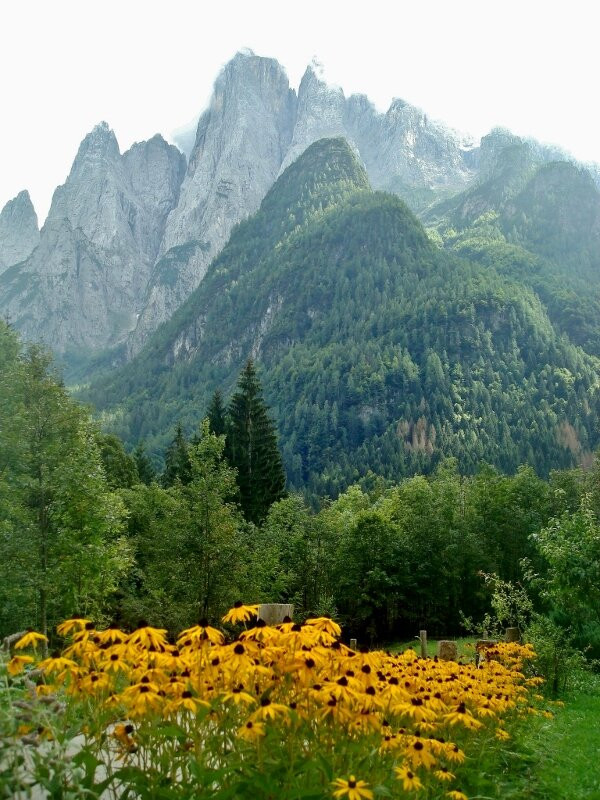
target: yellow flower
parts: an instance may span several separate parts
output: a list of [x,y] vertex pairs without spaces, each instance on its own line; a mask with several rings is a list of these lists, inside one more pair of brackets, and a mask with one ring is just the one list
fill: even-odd
[[97,637],[100,644],[111,643],[109,644],[124,643],[129,639],[128,635],[119,629],[114,628],[110,628],[97,633]]
[[510,735],[506,730],[499,728],[498,728],[495,733],[495,737],[500,740],[503,741],[510,739]]
[[260,722],[255,722],[249,719],[237,732],[238,737],[250,742],[254,742],[265,735],[265,724]]
[[233,701],[235,705],[243,704],[252,705],[256,703],[256,699],[246,692],[242,688],[238,686],[229,691],[225,692],[222,696],[223,702]]
[[119,742],[126,752],[133,753],[138,749],[134,739],[129,735],[134,732],[134,726],[130,724],[116,724],[113,730],[113,735]]
[[147,649],[153,649],[161,652],[167,644],[166,635],[166,629],[159,629],[149,626],[137,629],[129,638],[129,644],[136,645],[140,645]]
[[340,636],[341,632],[340,626],[328,617],[320,617],[316,618],[308,619],[305,624],[313,627],[320,631],[325,632],[334,637]]
[[367,788],[368,784],[362,780],[356,780],[355,775],[350,775],[348,780],[340,778],[335,779],[332,785],[337,788],[333,793],[333,797],[340,798],[347,796],[347,800],[361,800],[362,797],[366,800],[373,800],[373,792]]
[[221,645],[224,641],[224,635],[218,630],[207,625],[197,625],[182,631],[177,640],[178,647],[188,647],[206,642],[216,645]]
[[23,636],[19,640],[15,645],[15,649],[24,649],[30,646],[37,647],[38,642],[47,642],[48,640],[46,636],[33,631],[30,631]]
[[423,788],[423,784],[415,773],[412,772],[410,768],[406,766],[396,767],[394,771],[398,780],[402,780],[404,791],[417,791]]
[[245,622],[258,614],[258,604],[254,605],[243,605],[241,601],[237,601],[234,606],[221,620],[225,623],[229,623],[236,624],[240,622]]
[[67,620],[58,625],[56,629],[58,634],[63,637],[67,636],[73,631],[79,631],[84,630],[91,620],[82,618],[74,618]]
[[411,763],[413,767],[423,766],[427,769],[429,769],[436,764],[436,759],[430,751],[430,746],[425,744],[428,740],[423,741],[419,738],[415,738],[405,752],[405,756]]
[[22,656],[16,655],[8,662],[7,666],[7,670],[10,675],[13,676],[20,674],[24,669],[26,664],[31,663],[35,660],[30,656]]
[[448,797],[449,797],[453,800],[468,800],[468,798],[463,792],[455,790],[452,790],[446,793]]
[[455,775],[449,771],[446,767],[441,767],[433,773],[439,780],[443,782],[447,782],[451,781],[455,779]]
[[262,697],[260,701],[260,706],[252,715],[252,720],[273,720],[277,718],[277,716],[286,716],[289,712],[289,708],[282,704],[272,702],[269,697]]

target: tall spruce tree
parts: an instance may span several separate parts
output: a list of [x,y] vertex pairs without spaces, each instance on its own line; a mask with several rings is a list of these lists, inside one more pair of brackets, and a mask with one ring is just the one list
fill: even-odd
[[133,457],[135,461],[140,482],[149,486],[156,478],[156,471],[150,458],[146,451],[144,441],[139,441],[133,453]]
[[175,437],[168,448],[165,457],[165,469],[162,476],[162,482],[163,486],[168,487],[173,486],[178,479],[182,484],[187,485],[191,479],[191,463],[189,453],[188,445],[183,434],[182,428],[179,422],[176,429]]
[[223,397],[221,391],[217,389],[214,394],[207,411],[207,416],[209,423],[210,431],[217,436],[222,435],[226,433],[226,409],[223,401]]
[[246,519],[257,524],[264,519],[271,504],[284,496],[286,480],[274,425],[268,415],[268,409],[262,397],[262,391],[253,362],[250,358],[239,376],[237,390],[231,399],[228,412],[226,455],[231,465],[236,468],[241,507]]

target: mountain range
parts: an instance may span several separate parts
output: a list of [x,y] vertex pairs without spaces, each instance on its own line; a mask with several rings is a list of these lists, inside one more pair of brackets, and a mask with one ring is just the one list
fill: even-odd
[[[55,191],[50,211],[40,233],[27,193],[22,193],[4,208],[0,220],[0,311],[28,339],[43,341],[72,365],[113,347],[116,360],[131,357],[201,282],[212,259],[222,250],[234,226],[254,212],[279,175],[313,142],[325,137],[344,136],[365,168],[373,187],[398,194],[413,210],[422,211],[432,203],[467,188],[492,169],[496,151],[504,148],[506,133],[496,131],[477,148],[403,100],[394,100],[386,113],[379,113],[363,94],[346,98],[341,89],[326,85],[315,64],[308,67],[296,93],[279,62],[246,52],[237,54],[218,75],[209,107],[201,114],[188,160],[159,135],[120,154],[116,138],[106,123],[99,124],[82,142],[66,182]],[[558,151],[535,145],[538,160],[554,159]]]
[[[435,243],[405,203],[392,194],[372,190],[366,171],[345,139],[332,137],[314,143],[282,173],[254,216],[239,224],[197,288],[128,365],[92,385],[86,396],[110,419],[112,428],[131,444],[143,438],[155,454],[165,448],[176,421],[192,433],[216,388],[229,395],[246,358],[260,362],[266,396],[278,421],[289,482],[319,495],[334,495],[350,482],[371,472],[390,478],[432,469],[441,458],[454,455],[466,471],[485,461],[510,471],[526,461],[543,473],[583,458],[598,442],[599,362],[554,325],[545,304],[528,282],[475,258],[469,259]],[[539,257],[538,270],[557,268]],[[531,261],[535,256],[508,244]]]
[[290,485],[330,495],[371,472],[389,478],[432,469],[445,456],[455,456],[467,472],[484,460],[508,471],[527,461],[541,473],[586,460],[599,442],[597,426],[600,378],[600,203],[598,169],[576,163],[559,150],[497,128],[475,145],[399,99],[382,114],[363,96],[346,96],[324,82],[316,64],[308,67],[296,93],[278,62],[243,52],[222,69],[192,141],[184,136],[185,154],[158,135],[121,153],[113,131],[102,122],[82,142],[65,185],[58,187],[41,231],[27,192],[20,193],[0,214],[0,311],[27,339],[44,341],[60,356],[71,379],[92,379],[83,396],[98,406],[108,424],[131,445],[143,438],[158,460],[179,421],[191,435],[216,388],[228,395],[246,358],[258,361],[267,399],[277,421]]

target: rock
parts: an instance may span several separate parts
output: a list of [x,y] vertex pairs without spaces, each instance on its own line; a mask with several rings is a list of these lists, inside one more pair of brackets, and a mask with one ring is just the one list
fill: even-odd
[[135,324],[157,254],[167,215],[177,201],[185,166],[183,154],[158,136],[145,143],[137,144],[121,157],[115,135],[106,123],[100,123],[82,142],[66,182],[55,191],[48,217],[40,235],[39,245],[29,258],[0,285],[0,307],[27,339],[42,340],[57,352],[97,350],[120,343]]
[[39,242],[39,233],[37,217],[28,192],[22,191],[5,205],[0,214],[0,274],[8,267],[24,261],[32,252]]
[[352,147],[353,143],[344,123],[346,101],[343,92],[339,87],[329,87],[321,77],[319,65],[313,62],[306,70],[299,86],[295,124],[292,139],[279,169],[279,175],[314,142],[320,139],[341,136],[348,139]]
[[521,642],[521,636],[520,631],[518,627],[510,627],[506,628],[505,635],[505,641],[508,643]]
[[458,658],[458,649],[455,641],[441,640],[438,643],[437,657],[442,660],[456,661]]
[[260,604],[258,610],[258,618],[263,620],[268,625],[276,625],[282,623],[286,617],[292,619],[294,607],[293,604],[273,604]]
[[275,180],[291,140],[295,116],[296,99],[284,71],[276,60],[239,52],[226,66],[218,77],[209,107],[200,118],[195,142],[177,206],[169,216],[160,252],[161,259],[175,248],[192,244],[191,248],[171,254],[171,278],[164,281],[164,263],[158,262],[152,276],[144,310],[130,344],[131,353],[137,352],[151,331],[168,318],[201,281],[211,261],[226,243],[233,226],[257,210],[264,196]]
[[464,188],[475,174],[466,161],[463,141],[454,133],[428,119],[424,113],[402,101],[395,101],[386,114],[378,113],[366,97],[355,95],[347,99],[340,88],[327,85],[317,64],[309,65],[302,79],[297,98],[279,62],[247,53],[238,53],[218,77],[208,110],[200,117],[194,145],[177,207],[169,215],[158,261],[151,275],[144,308],[129,344],[129,356],[136,354],[154,329],[172,314],[200,283],[210,263],[226,243],[234,225],[256,211],[276,178],[316,140],[343,135],[365,166],[375,187],[397,192],[415,208],[432,200],[435,196]]

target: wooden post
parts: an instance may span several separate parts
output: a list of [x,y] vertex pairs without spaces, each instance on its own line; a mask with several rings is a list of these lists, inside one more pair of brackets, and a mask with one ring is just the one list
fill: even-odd
[[521,639],[519,627],[510,627],[506,628],[505,635],[505,640],[507,643],[514,642],[520,642]]
[[293,618],[294,604],[278,604],[272,603],[270,604],[260,604],[258,610],[258,618],[263,620],[268,625],[276,625],[282,623],[285,617]]
[[428,657],[427,638],[427,630],[420,630],[419,637],[420,641],[421,657],[426,658]]
[[357,639],[355,638],[351,638],[350,641],[350,647],[352,650],[356,650],[357,648]]

